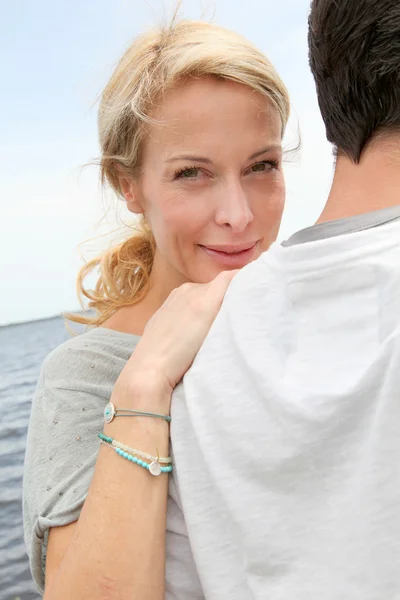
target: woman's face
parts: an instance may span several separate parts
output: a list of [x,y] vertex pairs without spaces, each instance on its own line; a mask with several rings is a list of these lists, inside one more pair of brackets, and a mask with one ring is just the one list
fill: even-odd
[[130,182],[126,196],[130,210],[144,213],[151,226],[156,243],[156,251],[153,274],[168,281],[171,287],[190,281],[202,283],[210,281],[221,271],[240,268],[259,257],[277,237],[284,205],[285,188],[282,170],[281,123],[278,113],[266,97],[238,83],[206,77],[184,83],[168,94],[153,116],[161,125],[150,126],[143,149],[141,175],[137,180]]

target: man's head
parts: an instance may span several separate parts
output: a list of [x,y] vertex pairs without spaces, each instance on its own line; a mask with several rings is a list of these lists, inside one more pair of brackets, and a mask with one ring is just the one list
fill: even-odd
[[312,0],[309,22],[309,56],[311,69],[316,82],[319,105],[326,128],[328,140],[336,147],[338,155],[345,154],[357,164],[364,149],[369,142],[381,135],[400,133],[400,0]]

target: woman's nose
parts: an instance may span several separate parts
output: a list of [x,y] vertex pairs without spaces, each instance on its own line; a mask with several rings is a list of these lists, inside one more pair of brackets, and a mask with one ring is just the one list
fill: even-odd
[[240,182],[231,182],[229,185],[221,186],[221,191],[216,211],[215,220],[218,225],[225,225],[230,227],[234,233],[242,233],[253,219],[253,215],[248,198]]

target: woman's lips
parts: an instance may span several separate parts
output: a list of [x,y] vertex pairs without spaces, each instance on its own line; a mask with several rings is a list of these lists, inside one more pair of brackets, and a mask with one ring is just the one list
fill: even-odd
[[250,245],[232,246],[206,246],[200,245],[200,247],[203,251],[220,265],[225,267],[236,268],[240,268],[246,265],[255,257],[258,246],[258,241]]

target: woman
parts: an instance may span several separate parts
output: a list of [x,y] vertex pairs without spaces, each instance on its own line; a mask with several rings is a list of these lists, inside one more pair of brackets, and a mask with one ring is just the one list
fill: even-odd
[[[79,319],[93,328],[56,349],[45,361],[33,405],[28,435],[24,485],[24,520],[26,541],[34,578],[47,600],[114,598],[179,599],[204,598],[190,549],[169,456],[169,410],[172,390],[190,366],[213,321],[234,272],[256,258],[276,239],[284,203],[281,142],[289,111],[288,93],[268,60],[242,37],[211,24],[184,21],[140,36],[125,53],[103,93],[99,114],[102,178],[125,200],[130,211],[141,216],[140,231],[84,268],[79,283],[93,267],[100,266],[100,276],[94,292],[84,291],[97,317]],[[103,443],[99,450],[99,432]]]

